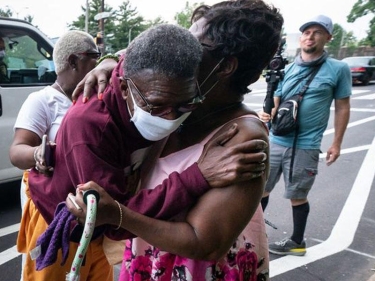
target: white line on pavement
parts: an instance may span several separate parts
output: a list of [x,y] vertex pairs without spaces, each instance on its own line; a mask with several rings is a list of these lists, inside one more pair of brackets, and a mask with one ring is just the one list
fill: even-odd
[[352,90],[352,94],[354,95],[366,93],[370,92],[370,90]]
[[375,99],[375,94],[370,94],[368,95],[361,96],[359,97],[355,97],[351,99],[362,100],[371,100]]
[[375,170],[373,166],[375,162],[375,138],[374,138],[364,160],[348,197],[336,223],[328,239],[321,244],[308,248],[305,256],[301,257],[291,256],[287,256],[274,260],[270,262],[270,278],[276,276],[299,267],[313,262],[340,252],[348,248],[352,242],[367,200],[375,174]]
[[14,224],[7,227],[1,228],[0,231],[0,237],[13,233],[19,231],[20,224],[18,223],[19,224]]
[[[350,108],[350,111],[353,112],[375,112],[375,109],[367,108]],[[332,111],[334,111],[334,108],[331,108]]]
[[[347,127],[348,128],[359,125],[375,120],[375,116],[373,116],[371,117],[366,118],[353,122],[349,123]],[[323,135],[327,135],[332,133],[334,132],[334,128],[330,129],[329,129],[325,131]]]
[[[370,148],[370,145],[365,145],[361,146],[350,148],[340,150],[340,155],[356,152],[360,151],[367,150]],[[319,158],[324,158],[326,157],[326,153],[321,153],[319,156]]]
[[[350,248],[346,248],[348,249],[345,249],[345,251],[351,252],[356,254],[370,258],[375,260],[375,256],[371,255],[369,255],[369,254],[354,250]],[[320,243],[324,242],[323,240],[312,238],[309,239]]]
[[6,250],[2,252],[0,252],[0,265],[1,265],[17,257],[22,254],[20,254],[17,250],[15,245],[13,247]]

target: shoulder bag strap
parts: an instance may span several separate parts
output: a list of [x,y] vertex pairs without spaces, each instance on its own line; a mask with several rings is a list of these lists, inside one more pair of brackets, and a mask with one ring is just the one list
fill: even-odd
[[307,90],[309,85],[314,78],[318,72],[323,63],[315,67],[315,68],[311,73],[309,77],[309,78],[304,86],[299,93],[300,96],[303,96]]
[[[295,154],[297,141],[298,138],[297,138],[299,130],[298,119],[299,114],[297,112],[297,116],[296,119],[297,125],[293,142],[292,152],[290,165],[289,176],[289,182],[292,183],[293,170]],[[300,96],[299,101],[298,107],[299,107],[303,96],[307,90],[309,85],[314,78],[323,63],[315,67],[315,68],[310,75],[309,79],[299,93]]]

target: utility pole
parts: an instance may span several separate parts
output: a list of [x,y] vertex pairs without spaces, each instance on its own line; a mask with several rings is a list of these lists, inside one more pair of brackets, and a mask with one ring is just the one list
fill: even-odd
[[88,25],[89,9],[89,0],[86,0],[86,6],[85,21],[85,32],[88,33]]
[[[103,16],[100,20],[100,29],[102,37],[102,43],[101,52],[103,56],[105,52],[105,50],[104,29],[104,19]],[[104,0],[102,0],[101,3],[101,12],[104,13]]]
[[131,40],[131,32],[133,27],[130,27],[128,34],[128,46],[130,44]]

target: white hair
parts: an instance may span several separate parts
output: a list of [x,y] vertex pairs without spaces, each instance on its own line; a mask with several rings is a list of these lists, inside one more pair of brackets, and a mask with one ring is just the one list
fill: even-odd
[[69,65],[68,62],[68,57],[72,54],[85,52],[91,49],[97,49],[96,45],[92,36],[85,32],[77,30],[71,30],[62,35],[57,41],[54,47],[53,54],[53,62],[54,60],[56,74],[59,75],[63,70],[67,69]]

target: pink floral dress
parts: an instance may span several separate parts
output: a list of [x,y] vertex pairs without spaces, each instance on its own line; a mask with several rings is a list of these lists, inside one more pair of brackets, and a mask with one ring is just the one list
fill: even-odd
[[[159,250],[140,238],[135,238],[131,240],[127,240],[119,280],[122,281],[144,281],[148,280],[163,281],[225,281],[256,281],[269,280],[269,267],[268,244],[262,210],[260,204],[253,217],[226,255],[217,261],[202,261],[186,258]],[[162,158],[159,157],[163,144],[160,143],[158,147],[154,149],[154,160],[150,162],[150,169],[146,167],[147,175],[142,180],[142,186],[146,187],[153,187],[157,185],[173,171],[183,171],[198,159],[202,152],[205,144],[218,129],[204,139],[202,142]],[[180,221],[184,219],[187,210],[178,214],[173,220]],[[249,117],[253,118],[253,115],[247,115],[239,118]]]

